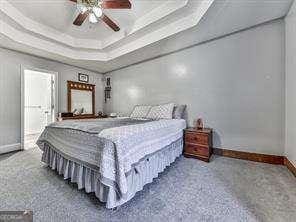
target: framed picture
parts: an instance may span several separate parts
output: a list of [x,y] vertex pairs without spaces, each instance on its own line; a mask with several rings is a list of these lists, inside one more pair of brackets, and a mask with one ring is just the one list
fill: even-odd
[[89,76],[86,74],[78,73],[78,81],[88,83],[89,81]]

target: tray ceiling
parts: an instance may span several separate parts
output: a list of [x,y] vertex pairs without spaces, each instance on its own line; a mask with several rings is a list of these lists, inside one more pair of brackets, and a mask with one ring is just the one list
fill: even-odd
[[102,22],[93,25],[86,20],[80,28],[72,24],[78,13],[75,4],[68,0],[0,0],[0,46],[13,49],[78,66],[103,73],[108,71],[182,48],[216,37],[270,20],[282,17],[288,12],[292,0],[279,1],[261,0],[244,1],[222,0],[130,0],[132,4],[132,10],[105,10],[104,12],[122,28],[119,32],[114,32]]
[[[77,14],[75,3],[68,0],[50,0],[52,1],[44,0],[8,0],[8,2],[25,16],[39,23],[57,30],[60,32],[67,34],[76,38],[89,39],[93,39],[98,40],[108,38],[109,36],[114,34],[114,32],[101,22],[98,24],[93,24],[86,22],[80,27],[72,25],[73,22]],[[124,28],[127,28],[133,25],[136,20],[146,15],[158,6],[165,5],[167,1],[145,1],[139,0],[137,1],[133,1],[132,10],[127,9],[113,10],[104,10],[105,13],[108,14]]]
[[[34,47],[37,37],[39,44],[44,46],[42,50],[46,49],[46,41],[52,40],[51,47],[55,46],[56,51],[64,51],[64,47],[72,47],[71,51],[75,50],[76,55],[67,54],[67,48],[62,56],[78,59],[95,58],[100,61],[107,61],[127,53],[126,48],[110,52],[108,47],[124,39],[133,38],[128,42],[133,43],[134,47],[128,50],[128,52],[141,47],[144,45],[176,33],[191,27],[195,25],[210,5],[212,0],[203,1],[195,0],[172,0],[160,1],[138,0],[132,1],[132,9],[128,10],[104,10],[105,14],[118,23],[121,28],[120,32],[114,32],[103,23],[91,24],[86,21],[80,28],[71,24],[78,13],[74,3],[68,0],[58,0],[49,2],[45,0],[28,0],[24,1],[14,0],[1,0],[1,11],[3,15],[9,17],[9,21],[2,25],[2,33],[16,41],[19,41],[16,37],[19,32],[25,33],[28,40],[31,36],[31,42],[26,42]],[[143,29],[147,29],[145,33],[141,32]],[[192,21],[183,21],[187,18]],[[141,39],[140,43],[135,41]]]

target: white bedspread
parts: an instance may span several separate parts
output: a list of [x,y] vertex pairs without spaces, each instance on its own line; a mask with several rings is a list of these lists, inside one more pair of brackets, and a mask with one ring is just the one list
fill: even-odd
[[[156,152],[175,141],[183,135],[183,130],[186,126],[185,120],[175,119],[170,120],[161,120],[121,126],[104,129],[97,134],[92,134],[74,129],[54,127],[47,127],[38,140],[39,147],[43,149],[45,143],[49,144],[56,150],[68,156],[96,166],[101,175],[100,180],[104,185],[111,186],[117,190],[119,195],[123,196],[127,193],[128,189],[126,177],[127,173],[131,170],[132,166],[144,158]],[[100,121],[93,121],[98,124]]]

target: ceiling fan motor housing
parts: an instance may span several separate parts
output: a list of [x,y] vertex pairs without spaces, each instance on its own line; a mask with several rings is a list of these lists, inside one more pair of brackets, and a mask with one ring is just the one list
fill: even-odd
[[109,1],[103,0],[69,0],[77,3],[77,7],[79,11],[79,14],[73,23],[74,25],[81,26],[87,17],[89,17],[89,21],[92,23],[97,23],[99,18],[100,19],[116,32],[120,30],[119,26],[114,22],[109,17],[104,14],[102,10],[105,9],[131,9],[131,4],[129,0],[107,0]]
[[102,1],[98,0],[78,0],[77,3],[77,4],[81,4],[86,6],[87,7],[91,7],[89,8],[94,7],[101,7]]

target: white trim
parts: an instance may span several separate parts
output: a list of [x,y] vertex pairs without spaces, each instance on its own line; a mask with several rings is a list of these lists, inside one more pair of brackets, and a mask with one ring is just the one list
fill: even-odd
[[181,32],[198,24],[198,23],[209,8],[214,0],[209,0],[211,1],[202,2],[200,3],[198,11],[190,14],[179,19],[178,20],[156,30],[148,33],[143,36],[138,38],[132,42],[125,44],[122,45],[114,50],[109,52],[108,54],[109,58],[109,60],[122,56],[128,53],[136,50],[145,46],[166,38],[177,33]]
[[4,145],[0,146],[0,154],[2,154],[14,151],[21,150],[21,144],[19,143],[14,144]]
[[178,10],[185,7],[187,5],[188,1],[189,0],[180,0],[177,2],[167,1],[143,16],[138,19],[134,22],[133,26],[129,28],[131,30],[124,30],[124,32],[122,32],[123,36],[117,35],[112,35],[109,37],[101,41],[102,49],[111,46],[116,43],[123,39],[128,35],[134,34],[140,30],[145,28],[161,19],[174,13]]
[[24,15],[7,0],[1,0],[1,6],[0,11],[1,11],[20,26],[28,31],[42,36],[58,42],[67,46],[75,48],[80,48],[97,50],[101,50],[119,41],[126,37],[126,33],[131,34],[135,33],[137,31],[146,27],[154,22],[174,13],[178,10],[185,7],[189,0],[180,0],[176,2],[172,2],[167,0],[159,6],[143,16],[137,19],[134,24],[130,31],[123,29],[119,32],[115,32],[111,35],[111,39],[107,38],[103,40],[90,39],[76,38],[70,35],[57,30],[53,28],[35,21]]
[[[37,49],[43,52],[63,57],[67,59],[79,60],[96,61],[106,62],[114,59],[150,44],[190,28],[198,24],[205,13],[215,0],[206,0],[202,1],[188,0],[183,0],[177,3],[168,1],[159,8],[154,9],[151,13],[149,13],[133,25],[130,30],[126,29],[114,34],[106,40],[102,40],[99,44],[92,45],[95,40],[91,41],[85,40],[82,41],[83,45],[77,41],[69,41],[62,37],[66,34],[58,35],[55,34],[51,39],[50,31],[45,28],[40,29],[41,26],[36,26],[39,30],[34,32],[15,28],[13,25],[6,21],[0,21],[0,33],[12,41],[23,45],[33,49]],[[20,19],[24,16],[20,13],[13,13],[9,11],[14,9],[7,0],[2,0],[6,2],[1,9],[8,17],[21,16],[18,20],[25,24],[26,26],[30,25],[27,17]],[[45,31],[49,33],[45,35],[41,34]],[[71,46],[63,43],[65,40],[69,45],[71,42]],[[145,26],[148,32],[144,32]],[[58,36],[59,40],[53,37]],[[56,41],[49,41],[53,38]],[[38,32],[38,36],[33,34]],[[87,43],[87,48],[83,47]]]
[[46,40],[21,31],[4,22],[0,20],[0,34],[2,34],[15,42],[34,48],[62,56],[73,59],[79,59],[88,60],[86,59],[94,60],[98,59],[99,60],[105,61],[107,58],[106,53],[104,53],[97,51],[83,51],[77,50],[58,44],[57,42],[51,41]]
[[43,69],[27,66],[21,65],[21,71],[20,69],[21,75],[21,141],[20,145],[21,150],[24,150],[24,120],[24,111],[25,91],[24,92],[25,86],[24,88],[25,81],[24,74],[25,70],[29,70],[41,72],[50,74],[54,75],[55,89],[54,102],[55,106],[54,111],[54,118],[55,120],[58,116],[59,104],[59,77],[58,72],[46,70],[47,69]]

